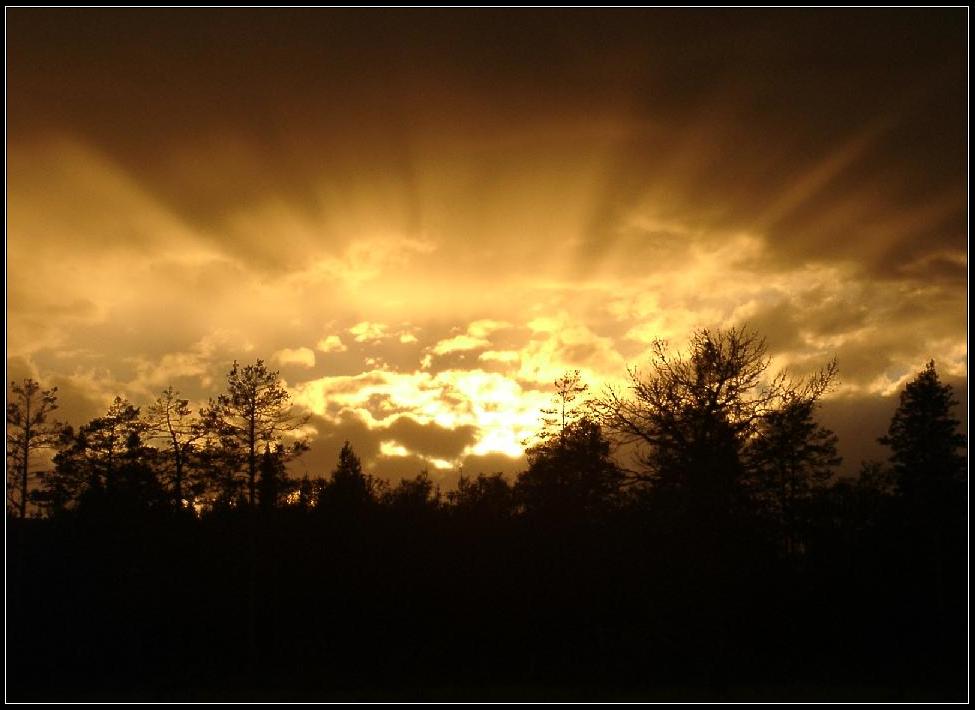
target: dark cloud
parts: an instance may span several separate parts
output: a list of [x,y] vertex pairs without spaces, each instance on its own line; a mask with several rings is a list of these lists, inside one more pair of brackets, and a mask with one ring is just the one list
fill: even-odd
[[[450,184],[462,186],[463,214],[437,207],[438,227],[466,241],[457,261],[473,258],[468,241],[477,234],[503,242],[517,268],[542,258],[561,235],[551,230],[576,193],[575,175],[596,169],[599,176],[577,257],[591,266],[609,255],[631,213],[650,199],[667,215],[703,230],[759,229],[785,259],[856,259],[865,268],[889,275],[934,249],[965,249],[966,16],[963,9],[802,10],[450,10],[46,9],[12,8],[8,13],[8,119],[12,143],[50,130],[79,136],[97,146],[172,209],[221,241],[228,230],[228,216],[249,204],[275,200],[308,217],[348,207],[351,195],[366,194],[402,233],[415,233],[430,225],[430,198],[450,199]],[[282,233],[275,242],[235,239],[236,250],[265,265],[299,258],[301,241]],[[350,237],[337,223],[318,234],[317,247],[335,248]],[[526,169],[533,174],[532,188],[516,199],[502,188],[521,185]],[[513,216],[534,233],[530,241],[509,229]],[[538,205],[537,218],[517,203],[520,198]]]
[[824,426],[832,430],[838,436],[838,450],[843,460],[838,472],[844,475],[856,475],[862,462],[870,460],[885,461],[890,452],[878,443],[878,439],[885,434],[897,405],[897,396],[880,397],[875,395],[868,396],[847,396],[828,399],[824,401],[817,415],[817,420]]
[[[26,358],[18,356],[6,358],[6,373],[8,381],[17,382],[21,382],[25,379],[37,379],[37,374],[36,369]],[[41,382],[42,386],[46,383]]]
[[374,472],[382,479],[393,485],[404,479],[411,479],[425,471],[434,482],[445,489],[453,488],[456,475],[451,469],[443,471],[433,468],[427,460],[419,456],[408,456],[380,456],[373,464]]
[[336,467],[341,449],[347,440],[351,443],[356,453],[366,465],[378,457],[380,444],[382,437],[373,432],[361,419],[351,413],[346,413],[337,421],[311,415],[309,423],[317,432],[312,441],[310,450],[289,467],[291,471],[298,474],[305,472],[312,476],[328,476]]
[[422,424],[408,416],[399,416],[385,430],[387,437],[401,444],[411,451],[428,457],[444,459],[449,461],[458,457],[466,447],[475,443],[476,428],[472,426],[462,426],[452,429],[433,424]]
[[748,317],[742,325],[760,334],[765,338],[769,348],[773,352],[789,351],[801,346],[803,342],[800,327],[800,317],[804,326],[808,322],[804,313],[800,314],[795,305],[788,300],[784,299],[778,302],[763,308]]
[[68,378],[56,377],[52,379],[53,385],[57,387],[58,409],[56,416],[58,420],[71,425],[76,428],[106,413],[109,403],[92,393],[89,388]]
[[[335,467],[339,453],[345,441],[350,441],[368,472],[391,481],[415,475],[422,469],[435,470],[430,460],[438,459],[450,462],[458,458],[467,446],[474,443],[476,430],[471,426],[462,426],[452,429],[433,424],[422,424],[407,416],[396,417],[387,426],[371,427],[353,412],[344,412],[335,420],[312,415],[310,423],[318,433],[311,441],[311,450],[291,465],[292,473],[307,472],[311,475],[328,475]],[[381,453],[382,442],[389,442],[406,448],[409,453],[403,456],[388,456]]]
[[967,283],[968,273],[967,258],[962,259],[962,253],[958,252],[951,257],[937,254],[932,255],[901,267],[901,273],[924,283],[936,282],[936,283],[961,285]]
[[[817,417],[822,424],[836,433],[838,438],[838,450],[844,459],[839,471],[847,475],[856,475],[863,460],[888,461],[891,451],[879,443],[878,439],[887,434],[890,422],[899,404],[899,393],[888,396],[863,395],[831,397],[823,401]],[[942,377],[942,381],[952,387],[956,399],[960,403],[952,410],[952,415],[958,419],[961,431],[966,432],[968,428],[968,415],[967,380],[955,377]]]

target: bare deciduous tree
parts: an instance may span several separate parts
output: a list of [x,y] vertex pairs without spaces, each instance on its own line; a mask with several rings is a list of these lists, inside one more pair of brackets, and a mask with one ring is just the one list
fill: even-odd
[[[660,489],[691,491],[717,505],[732,505],[746,491],[748,477],[756,473],[755,446],[772,428],[781,434],[781,428],[770,427],[788,408],[814,403],[829,387],[837,372],[835,359],[810,378],[796,380],[783,373],[769,373],[770,360],[765,339],[742,327],[725,330],[698,330],[691,339],[689,354],[670,354],[663,340],[654,342],[649,371],[629,370],[630,382],[629,393],[610,388],[592,403],[605,428],[622,444],[632,446],[637,451],[637,477]],[[800,436],[808,429],[796,426],[794,432]]]

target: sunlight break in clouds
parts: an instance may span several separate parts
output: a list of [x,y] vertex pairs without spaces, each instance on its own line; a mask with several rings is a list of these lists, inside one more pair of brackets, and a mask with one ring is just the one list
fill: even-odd
[[[296,400],[314,413],[327,419],[337,420],[345,412],[351,412],[370,428],[381,429],[390,426],[399,416],[406,416],[421,424],[435,424],[448,430],[471,425],[477,432],[477,441],[463,451],[461,456],[500,453],[513,458],[519,457],[523,450],[522,442],[537,431],[540,408],[548,404],[550,393],[534,389],[525,389],[513,380],[499,374],[476,370],[446,370],[433,375],[427,372],[401,373],[376,370],[352,377],[325,377],[296,385],[293,389]],[[406,455],[401,443],[391,442],[382,453],[387,455]]]

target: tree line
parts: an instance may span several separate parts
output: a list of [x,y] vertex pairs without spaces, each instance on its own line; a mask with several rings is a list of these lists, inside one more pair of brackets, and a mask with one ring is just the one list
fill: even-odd
[[[965,478],[964,439],[950,410],[957,403],[931,363],[909,383],[882,443],[891,449],[890,463],[865,462],[856,483],[834,476],[839,463],[836,435],[816,421],[817,405],[836,377],[836,360],[805,380],[771,372],[765,341],[752,331],[734,329],[695,332],[687,353],[669,354],[663,341],[655,341],[648,370],[630,369],[628,390],[609,389],[593,398],[575,370],[556,380],[552,407],[541,412],[541,430],[526,449],[528,466],[511,485],[501,474],[461,476],[457,489],[443,496],[425,472],[394,486],[366,473],[348,441],[330,477],[291,479],[286,464],[309,449],[303,428],[309,418],[293,406],[278,373],[259,360],[251,365],[232,364],[224,391],[195,413],[172,385],[143,409],[118,396],[105,414],[75,429],[52,419],[57,406],[57,388],[44,389],[32,379],[11,383],[7,406],[8,514],[26,517],[30,508],[49,517],[105,499],[115,504],[205,512],[223,508],[329,507],[410,500],[433,506],[493,506],[510,514],[539,512],[555,516],[601,516],[626,505],[649,501],[711,520],[752,510],[779,524],[790,545],[799,544],[803,520],[813,499],[852,485],[868,486],[919,500],[945,501]],[[32,454],[53,450],[53,469],[32,471]]]

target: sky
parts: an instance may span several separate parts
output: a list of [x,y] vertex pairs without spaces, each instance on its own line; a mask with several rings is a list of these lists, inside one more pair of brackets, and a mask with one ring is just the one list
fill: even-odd
[[232,362],[262,359],[280,372],[296,403],[310,412],[311,450],[297,466],[313,475],[329,472],[347,438],[373,472],[393,480],[425,469],[445,484],[464,472],[517,471],[559,374],[578,368],[592,391],[626,382],[627,368],[645,366],[653,338],[681,348],[695,329],[745,325],[766,336],[774,367],[803,375],[837,357],[840,375],[820,412],[838,433],[846,471],[884,453],[874,441],[885,432],[900,389],[931,358],[967,409],[967,8],[838,10],[482,9],[7,9],[7,375],[58,386],[62,417],[76,425],[101,414],[116,394],[145,405],[172,383],[198,406],[221,391]]

